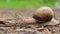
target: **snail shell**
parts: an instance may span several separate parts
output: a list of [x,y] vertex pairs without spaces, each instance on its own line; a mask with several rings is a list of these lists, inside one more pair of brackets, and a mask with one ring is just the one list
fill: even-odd
[[38,10],[34,12],[33,17],[35,19],[39,22],[46,22],[50,21],[53,17],[54,14],[51,8],[47,7],[42,7],[38,9],[36,9]]

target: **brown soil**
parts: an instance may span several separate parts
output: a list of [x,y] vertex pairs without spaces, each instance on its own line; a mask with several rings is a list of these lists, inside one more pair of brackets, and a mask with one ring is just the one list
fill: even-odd
[[[19,18],[20,20],[22,16],[22,18],[32,18],[33,14],[33,12],[36,10],[34,9],[0,9],[0,34],[60,34],[60,24],[54,25],[47,25],[43,26],[43,25],[37,23],[35,24],[20,24]],[[55,19],[60,20],[60,8],[53,8],[54,14]],[[10,22],[10,23],[9,24],[9,22]]]

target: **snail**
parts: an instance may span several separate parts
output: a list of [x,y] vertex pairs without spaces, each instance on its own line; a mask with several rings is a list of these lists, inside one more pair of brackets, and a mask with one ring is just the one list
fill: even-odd
[[54,14],[52,9],[49,7],[42,7],[38,9],[33,13],[33,14],[32,18],[24,18],[20,19],[20,23],[28,24],[32,23],[30,24],[35,23],[41,23],[39,24],[44,23],[48,25],[54,25],[59,23],[59,21],[54,18]]

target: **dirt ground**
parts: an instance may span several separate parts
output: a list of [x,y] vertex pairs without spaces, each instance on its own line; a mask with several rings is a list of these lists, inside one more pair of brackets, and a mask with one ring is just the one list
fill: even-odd
[[[21,24],[19,20],[19,19],[24,18],[32,18],[34,11],[36,11],[36,9],[0,9],[0,34],[60,34],[60,24],[54,25],[47,25],[43,26],[43,25],[37,23],[33,24]],[[54,17],[56,20],[60,20],[60,8],[52,8],[54,12]]]

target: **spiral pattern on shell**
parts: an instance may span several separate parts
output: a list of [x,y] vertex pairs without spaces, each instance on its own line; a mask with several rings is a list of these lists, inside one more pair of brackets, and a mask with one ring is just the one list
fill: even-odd
[[40,22],[46,22],[50,21],[53,17],[54,13],[53,15],[53,10],[51,8],[47,7],[42,7],[38,9],[36,9],[38,10],[34,12],[33,17],[35,19]]

